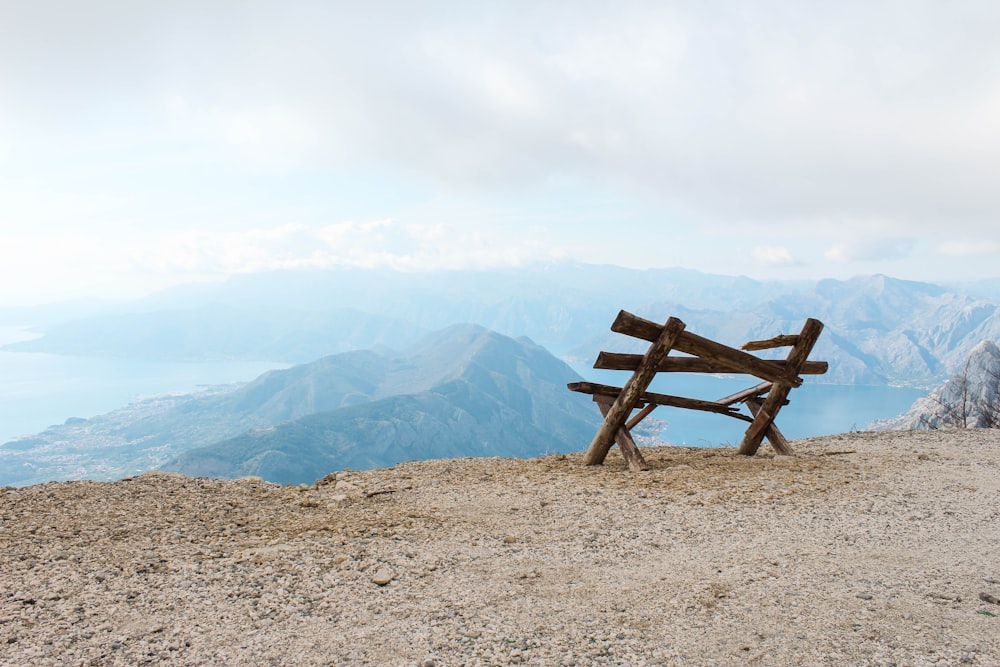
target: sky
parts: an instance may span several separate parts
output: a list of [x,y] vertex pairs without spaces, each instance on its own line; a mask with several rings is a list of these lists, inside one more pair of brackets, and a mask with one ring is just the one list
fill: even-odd
[[0,0],[0,306],[88,296],[136,296],[174,283],[218,279],[237,273],[296,267],[388,266],[406,270],[511,266],[558,261],[605,263],[639,268],[675,266],[762,279],[840,278],[877,272],[916,280],[961,281],[1000,275],[1000,2],[849,1],[559,2],[378,2],[54,0]]

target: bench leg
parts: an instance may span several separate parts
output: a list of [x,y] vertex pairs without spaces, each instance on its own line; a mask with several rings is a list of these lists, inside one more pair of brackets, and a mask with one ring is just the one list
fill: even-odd
[[[615,440],[627,464],[630,471],[636,472],[649,470],[649,467],[642,454],[626,426],[622,426],[615,434]],[[613,404],[613,400],[607,397],[594,395],[594,399],[597,404],[603,416],[606,417]]]
[[[780,455],[792,456],[794,453],[789,443],[780,431],[774,422],[772,421],[765,432],[767,438],[775,452]],[[752,415],[756,417],[758,413],[763,405],[763,401],[758,398],[752,398],[745,401]]]

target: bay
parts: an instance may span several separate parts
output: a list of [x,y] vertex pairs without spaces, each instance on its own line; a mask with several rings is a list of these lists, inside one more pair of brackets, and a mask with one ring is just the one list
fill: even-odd
[[[116,409],[142,398],[171,393],[190,393],[209,386],[249,381],[269,370],[288,367],[288,363],[233,361],[211,362],[179,362],[81,357],[35,353],[0,351],[0,445],[19,436],[34,434],[72,417],[90,417]],[[22,328],[0,326],[0,345],[33,338],[34,334]]]

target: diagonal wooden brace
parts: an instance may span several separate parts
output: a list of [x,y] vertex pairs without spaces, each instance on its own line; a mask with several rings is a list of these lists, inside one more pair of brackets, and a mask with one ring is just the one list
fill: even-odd
[[666,322],[656,339],[649,348],[638,367],[621,391],[608,411],[584,458],[584,465],[599,465],[603,463],[619,429],[623,427],[626,421],[657,372],[659,367],[686,326],[681,320],[671,317]]
[[[772,421],[765,432],[765,434],[776,454],[790,456],[795,454],[787,440],[778,428],[776,424]],[[755,418],[759,412],[764,402],[758,398],[754,397],[746,400],[748,408]]]
[[[739,454],[753,456],[758,450],[762,440],[781,408],[785,403],[792,385],[779,381],[775,382],[763,403],[755,413],[754,420],[746,432],[739,448]],[[823,323],[811,318],[806,321],[796,343],[792,348],[786,361],[785,370],[796,375],[811,351],[823,328]]]
[[[616,431],[615,440],[619,447],[621,453],[626,462],[629,469],[633,472],[648,471],[649,467],[637,445],[631,435],[629,425],[624,425]],[[613,399],[605,396],[595,395],[594,400],[598,405],[603,416],[607,415],[613,404]]]

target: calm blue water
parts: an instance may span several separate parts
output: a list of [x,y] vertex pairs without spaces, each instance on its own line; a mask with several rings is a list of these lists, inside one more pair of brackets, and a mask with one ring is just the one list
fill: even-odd
[[[853,386],[822,384],[807,376],[803,385],[789,393],[790,403],[782,409],[776,421],[779,428],[789,439],[795,439],[848,432],[853,429],[865,429],[872,421],[898,415],[908,409],[917,398],[925,394],[924,390],[890,387]],[[660,406],[650,416],[668,425],[657,437],[672,444],[693,446],[738,445],[748,423],[724,416]],[[656,377],[650,389],[655,392],[709,400],[715,400],[757,384],[758,380],[749,376],[723,377],[695,374],[661,374]],[[590,381],[619,386],[629,378],[628,372],[596,370],[585,365],[574,365],[574,370]]]
[[[51,425],[62,423],[69,417],[90,417],[119,408],[139,398],[174,392],[192,392],[207,385],[249,381],[269,369],[286,368],[288,364],[257,362],[160,362],[76,357],[44,354],[7,352],[0,350],[0,444],[18,436],[40,432]],[[0,345],[33,337],[20,329],[0,326]]]

